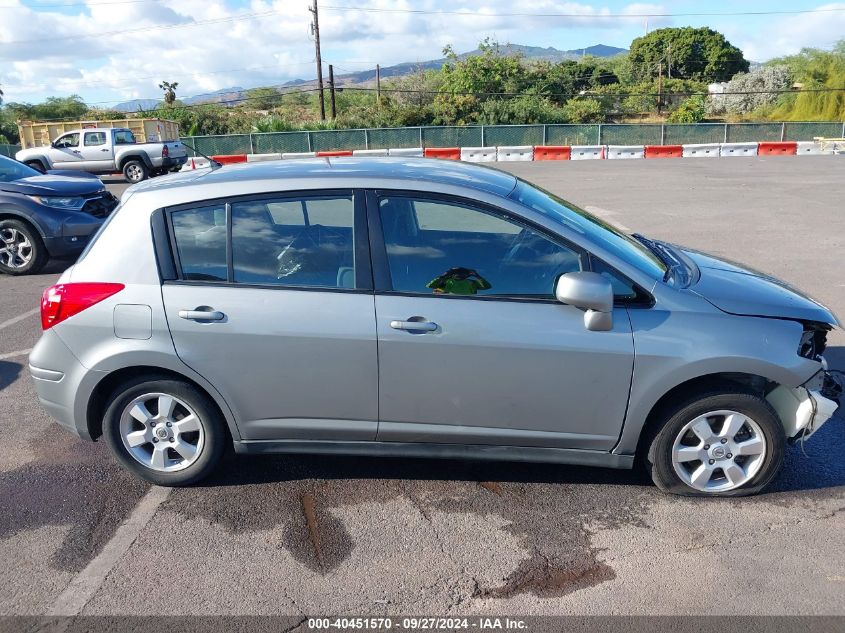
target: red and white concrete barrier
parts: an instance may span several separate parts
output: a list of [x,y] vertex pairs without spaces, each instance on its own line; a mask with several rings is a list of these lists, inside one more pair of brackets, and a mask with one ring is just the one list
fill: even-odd
[[[213,159],[222,164],[284,160],[303,158],[362,156],[425,157],[472,162],[541,161],[553,160],[557,161],[599,159],[640,159],[757,156],[830,155],[837,153],[834,149],[821,150],[821,145],[815,142],[788,142],[686,144],[682,145],[584,146],[524,146],[424,148],[400,148],[276,153],[215,155]],[[182,171],[209,168],[208,159],[193,157],[182,167]]]

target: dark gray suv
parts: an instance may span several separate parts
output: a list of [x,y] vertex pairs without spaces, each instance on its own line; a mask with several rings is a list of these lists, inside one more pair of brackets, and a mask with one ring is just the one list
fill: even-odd
[[14,160],[0,156],[0,272],[15,275],[36,273],[52,258],[75,257],[83,250],[91,237],[119,202],[94,175],[54,171],[44,174]]

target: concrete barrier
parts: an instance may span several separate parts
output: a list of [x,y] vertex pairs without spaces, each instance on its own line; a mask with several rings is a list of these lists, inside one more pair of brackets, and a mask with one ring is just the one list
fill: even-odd
[[724,143],[720,145],[720,156],[723,157],[746,156],[756,156],[758,149],[758,143]]
[[286,152],[282,154],[282,159],[291,159],[314,158],[317,154],[313,152]]
[[530,161],[534,160],[534,146],[499,146],[497,150],[496,160],[501,162],[514,161]]
[[388,149],[366,149],[364,150],[353,150],[353,156],[372,156],[381,157],[388,156]]
[[796,155],[797,151],[797,142],[762,142],[758,144],[758,155]]
[[495,162],[497,158],[497,151],[496,147],[466,147],[461,149],[460,156],[460,160],[468,162]]
[[607,159],[643,159],[645,150],[644,146],[616,146],[612,145],[607,147]]
[[317,151],[316,154],[317,157],[346,157],[354,155],[352,150],[329,150],[327,151]]
[[247,154],[237,154],[235,155],[215,155],[211,157],[216,161],[221,164],[229,164],[242,163],[247,162]]
[[389,156],[414,157],[424,157],[424,150],[421,148],[391,148],[387,150]]
[[247,154],[247,162],[259,162],[281,160],[282,158],[281,153],[269,153],[265,154]]
[[434,158],[450,160],[461,160],[461,149],[457,147],[445,148],[438,148],[428,147],[424,149],[424,156],[428,158]]
[[562,160],[570,160],[572,148],[569,146],[534,146],[534,160],[537,161]]
[[797,155],[833,155],[834,152],[833,148],[822,150],[820,144],[813,141],[797,142]]
[[585,146],[573,145],[571,147],[570,160],[577,160],[602,159],[606,158],[606,147],[602,145],[594,146]]
[[720,157],[720,144],[715,143],[713,144],[690,144],[682,146],[682,156],[685,158],[713,157]]
[[669,158],[681,158],[683,155],[683,147],[680,145],[647,145],[644,149],[644,156],[646,159]]

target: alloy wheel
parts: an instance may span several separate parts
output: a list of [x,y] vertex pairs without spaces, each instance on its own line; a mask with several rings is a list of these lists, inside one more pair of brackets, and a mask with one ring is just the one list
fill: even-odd
[[168,394],[160,393],[150,393],[136,397],[128,403],[121,414],[120,423],[120,434],[124,447],[134,459],[146,467],[159,472],[173,472],[183,470],[195,462],[202,453],[205,442],[205,431],[202,421],[193,409],[184,401]]
[[9,268],[16,269],[25,267],[31,260],[33,256],[33,247],[29,238],[20,230],[13,228],[2,228],[0,231],[0,262]]
[[137,164],[133,164],[128,166],[126,170],[126,174],[130,181],[135,182],[140,182],[143,178],[143,171],[141,167]]
[[733,490],[747,483],[760,471],[767,454],[767,443],[761,427],[750,417],[732,410],[717,410],[697,417],[686,424],[676,436],[672,449],[672,464],[676,473],[686,485],[703,492],[723,492]]

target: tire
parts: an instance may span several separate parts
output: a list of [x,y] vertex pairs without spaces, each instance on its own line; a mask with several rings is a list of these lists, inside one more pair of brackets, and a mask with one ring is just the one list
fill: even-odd
[[[165,486],[186,486],[206,478],[217,468],[228,444],[228,437],[224,421],[212,401],[196,387],[186,382],[169,378],[148,377],[134,379],[125,383],[112,394],[103,421],[103,435],[114,456],[121,465],[136,475],[154,484]],[[169,416],[161,407],[169,408]]]
[[768,402],[756,395],[737,389],[724,388],[696,396],[665,410],[647,443],[646,465],[656,486],[665,492],[685,496],[724,497],[745,496],[759,493],[775,478],[783,464],[786,442],[784,429],[776,413]]
[[145,164],[142,161],[133,159],[126,162],[122,169],[125,179],[129,182],[133,184],[141,182],[149,177],[149,171]]
[[46,173],[47,169],[41,161],[37,160],[31,160],[24,163],[24,164],[42,173]]
[[49,255],[39,234],[30,223],[15,219],[0,220],[0,272],[12,275],[34,274],[40,271],[48,261]]

